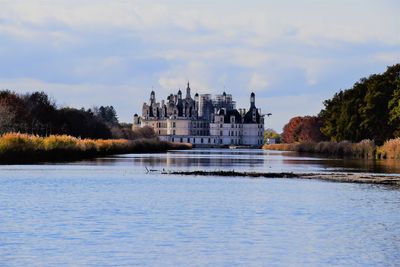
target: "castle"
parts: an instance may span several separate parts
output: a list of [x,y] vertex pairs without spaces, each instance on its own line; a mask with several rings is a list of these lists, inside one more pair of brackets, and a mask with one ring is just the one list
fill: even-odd
[[236,102],[232,100],[232,95],[224,93],[213,98],[210,94],[195,94],[194,99],[191,96],[191,89],[188,82],[184,98],[180,89],[176,95],[170,94],[166,101],[156,102],[155,91],[151,91],[149,103],[143,103],[142,116],[134,115],[133,128],[148,126],[152,127],[161,140],[190,143],[198,147],[248,146],[257,147],[263,145],[264,118],[260,110],[255,107],[255,94],[251,92],[250,99],[250,107],[248,110],[244,109],[236,109]]

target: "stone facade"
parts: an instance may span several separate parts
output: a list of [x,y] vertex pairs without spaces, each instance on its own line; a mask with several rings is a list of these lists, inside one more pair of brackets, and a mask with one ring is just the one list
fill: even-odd
[[236,109],[236,104],[231,95],[224,93],[213,98],[208,94],[195,94],[194,99],[191,96],[191,89],[188,82],[186,90],[186,95],[183,99],[180,89],[176,95],[170,94],[166,101],[156,102],[155,91],[151,91],[149,103],[143,103],[142,116],[135,114],[133,124],[133,128],[148,126],[152,127],[162,140],[191,143],[196,146],[215,147],[232,145],[237,146],[252,146],[257,147],[263,145],[264,118],[260,110],[255,107],[255,94],[251,92],[250,99],[250,107],[248,111],[245,109]]

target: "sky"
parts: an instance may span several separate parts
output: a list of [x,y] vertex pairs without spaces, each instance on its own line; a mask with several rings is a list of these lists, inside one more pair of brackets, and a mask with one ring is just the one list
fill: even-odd
[[225,0],[184,0],[146,1],[64,0],[45,1],[29,0],[0,0],[0,89],[8,89],[21,93],[36,91],[45,91],[55,100],[58,106],[86,107],[114,105],[122,122],[131,122],[134,113],[141,113],[143,101],[148,101],[151,90],[155,90],[157,100],[165,99],[168,95],[186,87],[186,82],[190,81],[192,92],[218,94],[224,91],[233,95],[238,107],[248,108],[250,92],[256,93],[256,105],[264,113],[273,113],[266,120],[265,128],[272,128],[281,132],[284,125],[294,116],[315,115],[323,108],[323,101],[333,96],[334,92],[351,87],[356,81],[371,74],[384,72],[386,67],[400,62],[400,2],[396,0],[285,0],[276,1],[264,0],[229,1]]

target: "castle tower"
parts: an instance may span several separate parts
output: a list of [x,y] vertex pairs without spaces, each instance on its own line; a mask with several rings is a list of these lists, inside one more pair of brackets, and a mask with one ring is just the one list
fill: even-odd
[[181,100],[182,98],[182,94],[181,90],[179,90],[177,96],[178,94],[178,100]]

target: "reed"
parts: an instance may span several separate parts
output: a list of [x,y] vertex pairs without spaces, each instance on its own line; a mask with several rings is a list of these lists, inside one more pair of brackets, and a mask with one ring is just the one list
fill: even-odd
[[396,139],[391,139],[387,141],[381,146],[378,148],[376,154],[377,154],[377,158],[384,159],[400,159],[400,138],[394,138]]
[[277,144],[267,144],[263,145],[262,149],[269,150],[289,151],[295,151],[296,149],[297,144],[295,143],[281,143]]
[[369,140],[364,140],[358,143],[352,143],[348,141],[334,142],[330,141],[318,142],[306,142],[300,143],[282,144],[264,145],[262,149],[274,150],[278,150],[295,151],[301,153],[309,153],[322,154],[332,156],[346,157],[365,158],[374,158],[376,153],[377,149],[373,141]]
[[178,144],[162,141],[156,138],[145,138],[136,140],[116,139],[105,140],[99,139],[82,139],[65,135],[53,135],[46,137],[41,137],[34,135],[15,133],[9,133],[0,136],[0,163],[29,163],[45,161],[68,161],[114,154],[139,153],[150,153],[161,152],[173,149],[190,149],[192,144]]

